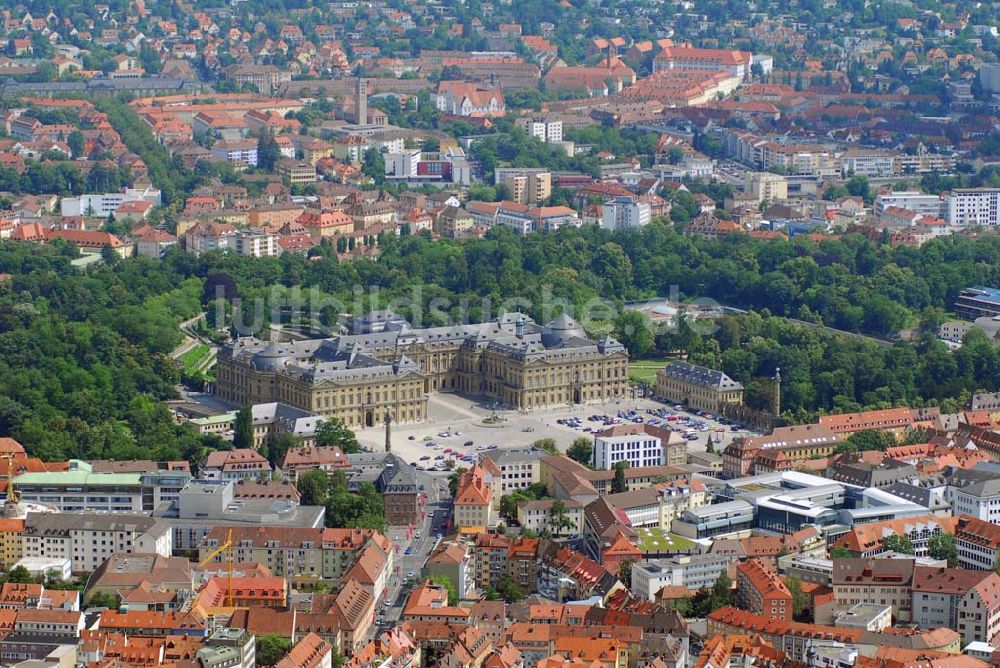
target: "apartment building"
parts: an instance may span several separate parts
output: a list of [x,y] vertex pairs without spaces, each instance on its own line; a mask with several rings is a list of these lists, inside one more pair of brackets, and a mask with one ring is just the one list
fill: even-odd
[[534,204],[543,202],[551,196],[552,182],[552,173],[545,168],[527,168],[499,167],[494,170],[495,185],[504,185],[510,193],[510,200],[522,204]]
[[971,189],[955,189],[946,197],[946,219],[953,226],[972,226],[994,227],[1000,224],[1000,188],[973,188]]
[[0,569],[7,571],[15,565],[24,555],[23,551],[25,519],[19,518],[1,518],[0,523]]
[[1000,549],[1000,525],[995,523],[966,515],[959,517],[955,529],[955,540],[958,553],[959,566],[974,570],[991,570],[997,562],[997,554]]
[[934,567],[916,566],[912,586],[912,598],[913,622],[924,628],[946,627],[959,631],[963,637],[963,645],[980,640],[988,642],[1000,629],[1000,599],[996,598],[1000,590],[1000,576],[990,571]]
[[563,138],[563,120],[534,117],[523,117],[516,120],[516,126],[525,131],[528,135],[536,138],[545,143],[554,143],[561,142]]
[[23,500],[52,506],[63,512],[85,511],[128,512],[138,513],[151,511],[163,503],[176,500],[185,484],[191,479],[191,473],[183,471],[165,471],[153,473],[94,473],[90,464],[75,460],[70,461],[71,470],[65,471],[37,473],[27,472],[15,477],[14,482]]
[[758,204],[766,201],[771,203],[783,201],[788,199],[788,180],[784,176],[767,172],[751,172],[747,174],[744,191],[755,197]]
[[727,569],[732,559],[730,555],[718,554],[699,554],[655,560],[637,562],[632,565],[632,591],[635,596],[653,601],[655,596],[664,586],[683,586],[693,591],[705,588],[710,588]]
[[917,191],[891,191],[893,192],[879,194],[875,199],[874,206],[876,217],[880,217],[888,209],[892,207],[913,212],[917,214],[938,217],[942,216],[944,201],[940,196],[927,194]]
[[[572,499],[561,501],[546,499],[521,502],[518,506],[518,523],[523,527],[538,532],[545,530],[565,534],[578,534],[582,531],[584,514],[584,505]],[[556,503],[562,503],[563,510],[562,517],[568,522],[568,526],[559,528],[554,525],[557,520],[553,512],[553,508]]]
[[455,585],[460,598],[471,596],[475,590],[476,584],[475,564],[473,551],[469,545],[456,541],[448,540],[440,543],[429,555],[421,570],[421,578],[445,577]]
[[234,169],[239,170],[257,166],[257,140],[249,138],[236,140],[218,141],[212,145],[211,154],[214,158],[228,162]]
[[235,236],[235,244],[234,249],[237,254],[256,258],[277,256],[280,252],[280,247],[278,243],[278,236],[261,228],[240,229]]
[[735,606],[746,611],[776,619],[791,621],[793,617],[791,592],[779,576],[765,567],[762,562],[756,559],[752,559],[737,565],[737,583],[735,599]]
[[525,234],[535,231],[548,231],[553,232],[563,227],[568,226],[578,227],[582,225],[582,221],[575,210],[566,206],[552,206],[532,207],[514,202],[503,202],[497,212],[496,223],[513,229],[520,234]]
[[596,469],[611,470],[620,461],[626,461],[631,468],[641,468],[649,466],[682,466],[686,463],[687,441],[680,434],[669,429],[645,424],[623,424],[614,426],[594,434],[594,446],[593,463]]
[[517,448],[497,448],[486,452],[480,455],[480,460],[490,459],[499,471],[499,494],[495,501],[498,506],[500,497],[516,490],[524,489],[540,482],[541,459],[548,453],[532,446]]
[[752,163],[765,171],[781,170],[784,174],[803,175],[818,177],[837,177],[840,173],[840,165],[834,152],[819,146],[807,146],[785,145],[774,142],[766,142],[755,148],[755,155],[759,151],[759,161]]
[[643,527],[655,527],[663,531],[670,531],[674,520],[685,510],[706,505],[706,486],[699,480],[679,479],[667,482],[659,482],[649,487],[604,496],[600,499],[619,517],[627,517],[629,525],[634,528]]
[[63,197],[60,201],[60,213],[62,217],[77,216],[87,216],[105,218],[112,214],[123,204],[127,202],[147,202],[153,206],[161,206],[161,190],[150,188],[126,188],[119,192],[96,194],[86,194],[75,197]]
[[69,559],[73,573],[92,573],[115,553],[145,553],[169,556],[173,549],[172,533],[166,524],[144,515],[79,513],[29,513],[25,521],[24,540],[24,558]]
[[911,618],[911,587],[914,575],[915,561],[908,559],[883,559],[843,558],[834,560],[832,583],[836,605],[839,610],[846,610],[860,603],[871,603],[883,605],[891,605],[893,618],[897,622],[909,622]]
[[890,152],[871,149],[856,149],[847,151],[840,155],[840,168],[841,176],[847,178],[855,175],[875,178],[891,176],[898,172],[896,165],[896,155]]
[[683,46],[666,46],[653,59],[653,72],[672,69],[683,70],[708,70],[725,72],[742,80],[749,74],[753,59],[752,54],[736,50],[708,49]]
[[201,478],[208,480],[240,480],[247,479],[254,480],[271,473],[272,468],[268,460],[254,450],[246,448],[236,448],[238,449],[211,452],[206,460],[201,472]]
[[630,229],[642,227],[649,224],[651,217],[651,205],[632,196],[620,196],[602,204],[601,227],[608,230]]
[[936,536],[953,533],[957,519],[951,517],[940,517],[929,515],[901,518],[878,522],[871,522],[855,526],[836,540],[832,546],[846,549],[855,557],[874,557],[887,551],[883,544],[888,536],[900,536],[909,539],[914,547],[914,554],[919,557],[927,556],[929,540]]
[[280,160],[277,166],[277,171],[280,176],[288,180],[291,185],[301,185],[317,182],[317,174],[315,166],[306,161],[300,161],[289,159]]
[[953,513],[956,517],[965,515],[1000,525],[1000,482],[992,472],[969,469],[958,469],[949,478],[944,497],[952,504]]

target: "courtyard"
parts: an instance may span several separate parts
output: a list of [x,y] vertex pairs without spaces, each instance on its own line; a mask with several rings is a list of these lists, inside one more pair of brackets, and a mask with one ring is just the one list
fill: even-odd
[[[576,438],[584,437],[592,440],[592,432],[584,431],[588,427],[596,432],[604,428],[602,424],[586,420],[589,415],[616,415],[619,411],[632,409],[647,418],[646,409],[661,409],[667,406],[657,400],[637,398],[600,403],[559,406],[525,412],[498,410],[458,394],[436,393],[428,397],[428,421],[412,424],[392,424],[392,451],[406,461],[425,468],[453,458],[456,451],[464,455],[475,455],[482,448],[495,445],[499,448],[511,448],[527,446],[540,439],[552,438],[563,453]],[[697,432],[697,439],[688,441],[688,452],[705,452],[710,436],[720,439],[714,445],[717,453],[736,437],[748,435],[746,430],[734,432],[731,427],[723,427],[713,420],[702,420],[708,424],[707,430]],[[364,449],[381,450],[385,442],[384,426],[357,429],[357,437]],[[576,429],[556,421],[577,416],[583,423]],[[489,424],[492,415],[499,420],[494,424]],[[675,411],[679,416],[690,415],[684,411]],[[457,462],[462,466],[469,466],[467,462]]]

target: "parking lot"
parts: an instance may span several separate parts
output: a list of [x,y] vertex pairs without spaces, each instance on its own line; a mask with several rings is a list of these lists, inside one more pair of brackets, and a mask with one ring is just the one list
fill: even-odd
[[[651,399],[631,399],[605,403],[557,407],[524,413],[513,411],[494,411],[463,396],[454,394],[436,394],[430,396],[428,402],[428,421],[417,424],[393,424],[392,429],[392,450],[405,460],[423,468],[442,465],[450,459],[460,465],[465,465],[480,452],[489,447],[506,448],[528,445],[539,439],[552,438],[562,452],[576,439],[582,436],[590,438],[593,432],[606,428],[604,421],[589,420],[591,416],[602,415],[617,418],[620,411],[635,411],[635,418],[620,421],[634,423],[636,418],[656,420],[660,426],[683,428],[691,431],[688,449],[692,452],[705,452],[710,436],[715,438],[717,452],[735,438],[752,433],[747,431],[734,432],[731,425],[722,425],[715,419],[707,419]],[[363,447],[378,450],[384,446],[384,431],[379,427],[358,430],[357,435]],[[483,422],[494,414],[504,419],[494,426]],[[648,414],[649,410],[670,412],[675,419]],[[695,425],[686,425],[685,420],[699,422]]]

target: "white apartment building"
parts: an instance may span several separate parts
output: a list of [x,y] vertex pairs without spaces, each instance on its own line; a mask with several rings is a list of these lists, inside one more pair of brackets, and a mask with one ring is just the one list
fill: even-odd
[[895,155],[887,152],[874,150],[848,150],[840,156],[840,167],[841,175],[845,177],[856,175],[870,177],[881,177],[890,176],[897,172]]
[[643,424],[644,425],[617,425],[595,434],[593,462],[596,468],[602,470],[611,470],[618,461],[627,461],[630,468],[640,468],[648,466],[679,465],[686,463],[686,440],[677,433],[671,430]]
[[235,240],[235,251],[241,255],[253,257],[271,257],[279,254],[279,246],[277,242],[277,236],[259,228],[238,231]]
[[997,226],[1000,222],[1000,188],[978,188],[976,189],[959,189],[953,190],[947,199],[946,218],[952,226]]
[[524,489],[533,484],[540,482],[540,459],[548,454],[543,451],[530,446],[528,447],[490,450],[480,455],[480,462],[486,459],[490,459],[500,471],[499,494],[495,495],[495,504],[499,507],[499,497],[508,494],[513,491]]
[[[521,502],[518,507],[517,517],[520,525],[536,532],[540,532],[547,529],[554,532],[552,510],[554,499]],[[562,529],[559,533],[568,534],[579,534],[584,524],[584,508],[582,504],[572,499],[567,499],[563,501],[565,509],[564,517],[571,524],[567,527]]]
[[[244,169],[248,167],[256,167],[258,158],[257,153],[257,141],[252,139],[221,141],[214,144],[211,149],[212,156],[221,160],[225,160],[236,169]],[[294,157],[294,152],[292,155],[287,157]]]
[[561,120],[556,120],[532,118],[525,118],[517,120],[517,125],[529,135],[536,138],[545,143],[554,143],[561,142],[563,138],[563,124]]
[[91,573],[115,553],[153,553],[166,557],[171,555],[173,547],[172,532],[166,523],[144,515],[77,513],[29,513],[26,519],[24,537],[24,556],[29,558],[70,559],[73,573]]
[[613,230],[642,227],[649,224],[651,217],[651,205],[647,202],[641,202],[637,198],[628,196],[619,196],[610,201],[603,203],[601,223],[602,228]]
[[632,594],[651,601],[664,586],[684,586],[692,590],[697,590],[711,587],[723,572],[727,570],[731,557],[726,555],[708,553],[688,556],[682,556],[666,559],[636,562],[632,564]]
[[116,211],[124,202],[145,201],[157,207],[161,204],[161,190],[151,188],[139,189],[127,188],[120,192],[99,194],[87,194],[76,197],[63,197],[60,203],[60,212],[62,216],[89,216],[105,218]]
[[882,215],[891,207],[907,210],[922,215],[941,217],[943,209],[943,201],[941,197],[916,191],[894,191],[889,193],[877,195],[873,206],[877,217]]
[[1000,479],[991,479],[986,472],[962,471],[953,476],[945,492],[945,499],[951,503],[954,517],[966,515],[1000,525]]

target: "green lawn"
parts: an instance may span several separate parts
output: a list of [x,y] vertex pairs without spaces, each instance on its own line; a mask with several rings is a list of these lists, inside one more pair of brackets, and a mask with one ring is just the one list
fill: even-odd
[[687,550],[693,547],[696,543],[686,538],[665,532],[658,528],[650,527],[648,528],[639,528],[635,529],[638,535],[638,546],[640,550],[645,551]]
[[194,374],[206,361],[210,355],[210,348],[207,344],[199,343],[178,357],[183,366],[185,373],[190,374]]
[[656,377],[656,372],[664,367],[670,360],[666,359],[646,359],[642,360],[634,360],[629,362],[629,379],[636,383],[640,382],[655,383]]

